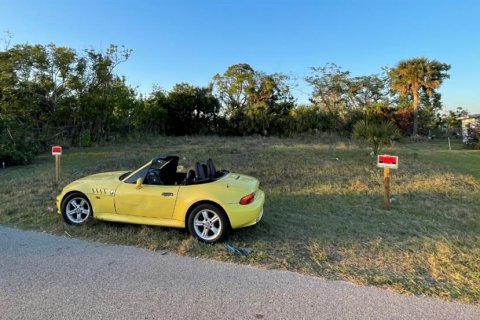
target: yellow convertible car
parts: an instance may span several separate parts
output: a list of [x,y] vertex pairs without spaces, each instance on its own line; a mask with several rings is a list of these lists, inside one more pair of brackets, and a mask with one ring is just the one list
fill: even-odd
[[195,168],[185,173],[177,171],[179,159],[177,156],[162,156],[153,159],[133,172],[110,172],[91,175],[75,181],[66,186],[56,200],[58,212],[69,225],[81,225],[93,218],[101,220],[139,224],[183,228],[187,228],[191,234],[201,241],[208,243],[212,243],[222,240],[230,230],[250,226],[259,222],[263,215],[264,193],[259,188],[259,181],[255,178],[222,170],[217,171],[211,158],[205,163],[196,162]]

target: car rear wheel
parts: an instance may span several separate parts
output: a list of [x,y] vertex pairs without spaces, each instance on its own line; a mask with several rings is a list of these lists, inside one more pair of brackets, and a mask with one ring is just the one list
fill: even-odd
[[81,225],[85,223],[90,220],[93,214],[93,211],[90,203],[86,196],[80,193],[73,193],[66,197],[62,204],[62,216],[65,221],[69,224],[74,225]]
[[201,241],[207,243],[215,243],[220,241],[228,234],[229,228],[229,223],[227,218],[223,211],[217,207],[209,204],[204,204],[196,207],[189,216],[188,225],[189,232],[196,238]]

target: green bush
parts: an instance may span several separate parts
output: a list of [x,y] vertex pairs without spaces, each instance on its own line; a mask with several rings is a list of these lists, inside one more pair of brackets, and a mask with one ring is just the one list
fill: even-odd
[[20,128],[13,132],[5,129],[0,128],[0,164],[4,162],[6,166],[19,165],[24,165],[30,163],[38,153],[39,149],[39,146],[27,131]]
[[92,145],[91,131],[88,129],[84,129],[80,132],[79,139],[79,146],[82,147],[91,147]]
[[290,135],[295,134],[309,133],[314,134],[319,132],[336,131],[336,124],[340,123],[340,119],[338,113],[333,113],[326,111],[315,105],[302,105],[291,110],[290,115],[290,126],[289,124]]
[[464,143],[467,148],[480,149],[480,129],[470,128],[468,128],[467,131],[466,135],[464,138]]
[[400,131],[394,123],[385,121],[376,122],[370,121],[361,120],[356,123],[353,128],[353,138],[358,140],[369,145],[376,156],[383,146],[391,145],[392,142],[400,139],[401,137]]

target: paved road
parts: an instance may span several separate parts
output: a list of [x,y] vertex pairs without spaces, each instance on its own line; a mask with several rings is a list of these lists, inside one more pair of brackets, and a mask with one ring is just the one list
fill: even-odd
[[132,247],[108,245],[43,234],[0,227],[0,319],[210,319],[436,319],[480,319],[480,308],[428,299],[409,297],[372,287],[361,287],[338,281],[327,281],[284,271],[272,271],[157,253]]

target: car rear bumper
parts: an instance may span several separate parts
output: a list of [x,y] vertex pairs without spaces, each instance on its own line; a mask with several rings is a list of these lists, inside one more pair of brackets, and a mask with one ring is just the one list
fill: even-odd
[[233,204],[225,205],[225,208],[230,221],[231,227],[235,229],[246,227],[253,225],[259,222],[263,215],[263,208],[265,200],[265,195],[262,190],[258,190],[255,195],[255,199],[252,203],[247,205]]

